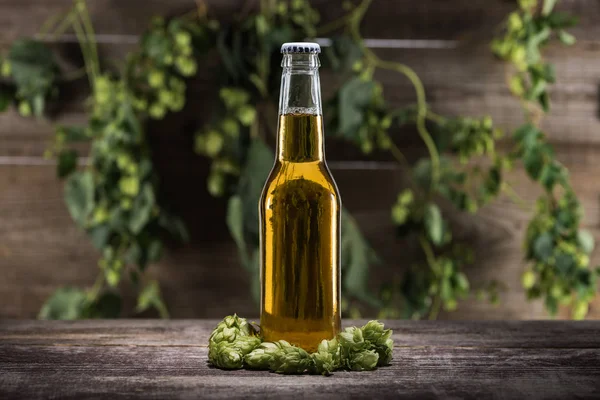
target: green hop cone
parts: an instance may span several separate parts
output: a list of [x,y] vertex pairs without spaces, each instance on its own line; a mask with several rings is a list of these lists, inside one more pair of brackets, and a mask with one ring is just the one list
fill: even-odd
[[274,354],[280,350],[282,346],[280,343],[265,342],[262,343],[250,353],[246,355],[245,360],[246,366],[252,369],[263,370],[268,370],[273,360]]
[[165,116],[167,111],[164,105],[160,103],[155,103],[150,106],[150,107],[148,111],[149,115],[154,119],[161,119]]
[[388,365],[392,359],[393,345],[393,341],[391,338],[393,331],[390,329],[384,329],[384,325],[377,321],[373,320],[370,321],[361,328],[364,340],[369,343],[369,348],[377,352],[379,357],[378,364],[380,366]]
[[232,343],[224,341],[217,343],[211,343],[209,347],[209,362],[218,368],[229,369],[239,369],[243,367],[244,356],[240,350]]
[[256,336],[256,330],[249,324],[245,318],[240,318],[236,314],[225,317],[213,331],[209,339],[209,344],[214,343],[212,342],[218,343],[223,341],[232,342],[239,336]]
[[245,356],[251,352],[258,347],[261,343],[261,339],[256,336],[238,336],[236,340],[234,341],[233,345]]
[[339,367],[340,363],[340,345],[336,338],[329,340],[324,340],[319,344],[317,352],[316,352],[311,355],[314,365],[315,372],[324,375],[329,375]]
[[24,117],[28,117],[32,115],[32,109],[30,103],[25,100],[21,101],[20,101],[18,108],[18,111],[20,115]]
[[184,31],[179,31],[175,36],[175,41],[178,46],[182,47],[186,47],[190,46],[191,42],[191,36],[188,32]]
[[259,346],[261,342],[260,338],[256,336],[256,330],[243,318],[239,318],[236,314],[225,317],[217,326],[213,331],[209,339],[209,362],[217,367],[227,369],[235,369],[242,368],[245,356]]
[[306,351],[301,348],[294,346],[283,340],[278,341],[282,348],[275,352],[270,367],[271,370],[277,373],[284,374],[300,374],[312,368],[312,358]]
[[357,371],[367,371],[374,370],[377,366],[379,357],[378,353],[374,350],[364,350],[359,352],[353,353],[350,357],[348,361],[348,366],[350,370]]
[[348,351],[359,351],[366,350],[369,344],[365,342],[362,330],[356,327],[349,327],[339,334],[339,338],[340,344],[342,348]]

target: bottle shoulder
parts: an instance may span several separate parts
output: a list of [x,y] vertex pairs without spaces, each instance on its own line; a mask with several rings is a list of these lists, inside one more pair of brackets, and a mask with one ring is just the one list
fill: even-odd
[[319,197],[329,197],[341,205],[339,193],[337,186],[325,162],[313,162],[299,163],[283,162],[277,161],[274,166],[263,190],[262,197],[264,201],[267,197],[280,197],[284,198],[291,197],[295,199]]

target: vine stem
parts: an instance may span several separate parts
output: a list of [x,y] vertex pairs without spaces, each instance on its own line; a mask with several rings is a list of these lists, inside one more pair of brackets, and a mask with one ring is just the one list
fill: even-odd
[[94,301],[97,297],[104,284],[105,277],[103,271],[101,271],[96,279],[94,284],[90,290],[89,289],[88,296],[87,296],[89,301]]
[[329,22],[321,27],[316,30],[317,35],[323,35],[328,34],[343,27],[347,25],[351,14],[350,14],[345,15],[345,16]]
[[526,211],[530,211],[530,207],[518,194],[513,187],[506,182],[503,182],[502,187],[502,191],[516,204],[524,210]]
[[90,86],[93,90],[95,83],[96,75],[92,63],[92,57],[89,53],[89,49],[86,43],[87,39],[80,21],[75,17],[72,24],[77,38],[79,42],[85,66],[87,73]]
[[372,60],[376,67],[396,71],[403,74],[410,80],[416,91],[418,108],[417,121],[417,129],[429,152],[432,162],[432,181],[431,186],[434,187],[439,180],[440,172],[440,159],[439,154],[432,137],[426,128],[427,106],[424,87],[420,79],[413,69],[403,64],[394,62],[381,60],[369,50],[368,57]]
[[441,309],[441,299],[439,295],[434,297],[433,301],[428,318],[430,320],[436,320],[438,316]]
[[409,166],[409,164],[406,158],[394,142],[390,140],[390,148],[389,150],[393,157],[401,164],[405,166]]
[[164,303],[161,298],[161,300],[157,302],[154,306],[158,312],[161,319],[169,319],[170,317],[170,315]]
[[445,121],[446,123],[447,118],[434,112],[430,110],[428,110],[426,116],[426,118],[438,124],[443,124]]
[[57,31],[65,22],[71,14],[72,10],[70,10],[65,12],[54,15],[47,19],[42,26],[39,31],[39,36],[46,37],[50,31]]
[[100,66],[98,53],[97,46],[95,38],[95,34],[93,26],[85,0],[76,0],[76,6],[80,17],[82,22],[82,25],[87,36],[90,54],[92,58],[92,65],[94,69],[95,74],[99,75]]
[[[426,257],[427,262],[431,270],[433,270],[436,263],[435,255],[430,243],[429,243],[422,233],[419,237],[419,241],[422,249]],[[433,303],[430,309],[428,320],[436,320],[441,308],[441,299],[439,295],[436,295],[433,300]]]
[[416,91],[418,108],[416,125],[420,136],[427,148],[432,162],[431,179],[431,183],[430,187],[435,187],[439,180],[440,174],[440,159],[439,154],[432,137],[426,127],[426,119],[428,111],[425,92],[422,82],[413,69],[404,64],[380,59],[374,52],[365,46],[360,33],[360,24],[372,0],[364,0],[361,4],[355,8],[348,18],[350,22],[349,27],[352,35],[356,42],[361,44],[362,49],[365,55],[366,61],[374,67],[399,72],[408,78]]
[[40,33],[41,38],[47,38],[55,40],[69,28],[72,24],[73,20],[75,17],[74,10],[70,10],[64,14],[64,18],[59,24],[55,26],[51,33]]

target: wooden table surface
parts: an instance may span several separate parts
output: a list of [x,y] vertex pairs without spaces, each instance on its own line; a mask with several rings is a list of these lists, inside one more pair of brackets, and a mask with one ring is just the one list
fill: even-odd
[[[385,324],[394,329],[395,350],[392,365],[372,372],[337,372],[332,377],[312,376],[283,376],[267,372],[218,370],[207,366],[207,338],[217,321],[197,320],[103,320],[71,322],[45,321],[0,321],[0,399],[23,398],[158,398],[278,398],[299,397],[316,398],[341,397],[364,398],[458,398],[539,399],[600,398],[600,322],[551,322],[547,321],[513,322],[390,321]],[[365,321],[346,321],[346,325],[359,325]]]

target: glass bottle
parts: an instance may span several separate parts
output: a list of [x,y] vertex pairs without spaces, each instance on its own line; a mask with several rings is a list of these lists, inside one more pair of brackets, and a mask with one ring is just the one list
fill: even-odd
[[261,260],[261,332],[266,341],[284,340],[314,352],[322,339],[331,339],[339,332],[341,323],[340,306],[340,220],[341,202],[338,190],[325,161],[323,124],[319,70],[320,45],[313,43],[285,43],[281,50],[283,55],[276,157],[275,163],[264,187],[259,205]]

